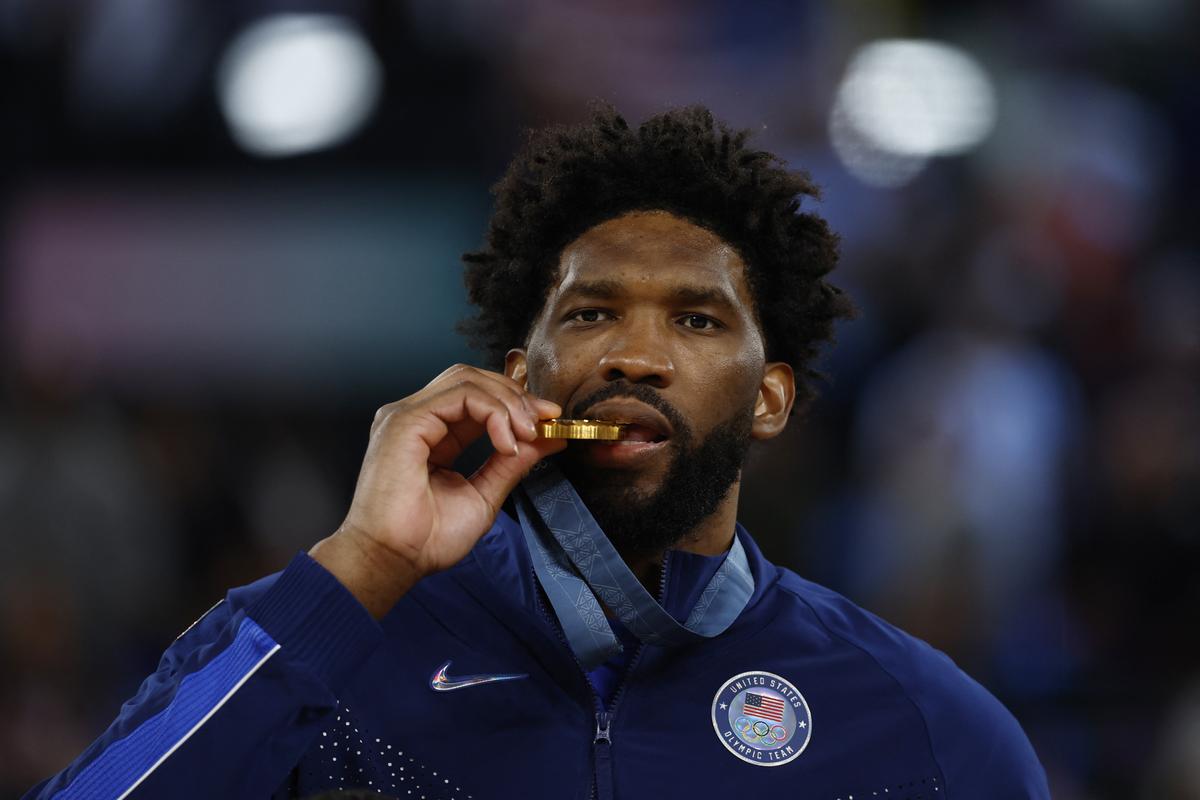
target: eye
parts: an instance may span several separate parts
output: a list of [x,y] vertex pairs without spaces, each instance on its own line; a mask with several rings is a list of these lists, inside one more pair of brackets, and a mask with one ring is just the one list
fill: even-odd
[[600,309],[590,308],[575,310],[566,315],[565,321],[577,321],[587,323],[593,323],[601,321],[601,316],[610,313]]
[[698,331],[707,330],[714,330],[720,326],[716,321],[706,316],[699,314],[689,314],[681,317],[682,324],[689,329]]

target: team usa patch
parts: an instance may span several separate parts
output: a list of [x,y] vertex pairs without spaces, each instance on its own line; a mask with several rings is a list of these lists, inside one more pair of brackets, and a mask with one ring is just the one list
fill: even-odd
[[714,698],[711,712],[714,728],[722,744],[735,756],[748,763],[760,766],[778,766],[790,762],[802,753],[810,741],[812,728],[812,716],[806,700],[793,684],[775,674],[762,671],[748,671],[732,677],[719,689]]

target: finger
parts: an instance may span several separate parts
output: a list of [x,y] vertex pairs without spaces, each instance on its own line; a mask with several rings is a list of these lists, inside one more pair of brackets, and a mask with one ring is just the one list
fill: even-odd
[[539,418],[545,419],[561,417],[564,411],[560,405],[552,401],[541,398],[534,397],[534,402],[539,411]]
[[480,411],[471,413],[474,418],[479,419],[477,413],[487,414],[484,421],[491,443],[497,452],[505,453],[518,454],[517,439],[511,412],[508,406],[494,398],[487,398],[493,402],[483,402],[478,395],[472,394],[465,398],[464,403],[468,408],[479,402]]
[[457,459],[470,443],[476,440],[486,432],[485,426],[471,421],[456,424],[453,428],[446,426],[444,438],[428,453],[427,460],[436,466],[452,468]]
[[[485,370],[462,364],[456,364],[442,373],[430,383],[430,387],[450,381],[474,380],[483,379],[493,382],[497,387],[515,394],[529,413],[531,423],[535,423],[540,419],[548,419],[562,416],[563,408],[555,402],[538,397],[512,378],[501,373]],[[531,431],[526,437],[530,442],[537,438],[536,426],[532,426]],[[519,427],[514,430],[520,435],[525,432]]]
[[463,364],[456,364],[437,376],[426,388],[431,389],[455,385],[467,381],[485,385],[490,383],[505,393],[510,393],[516,398],[521,400],[522,404],[528,406],[527,410],[531,416],[535,414],[532,404],[528,403],[526,399],[527,394],[523,387],[514,380],[503,374]]
[[516,440],[511,423],[509,407],[493,395],[472,382],[466,381],[447,389],[429,401],[425,409],[433,418],[420,426],[419,434],[429,449],[430,459],[440,466],[447,466],[468,445],[486,431],[494,448],[505,453],[515,453]]
[[539,417],[533,402],[534,398],[523,390],[516,382],[501,374],[471,367],[464,367],[444,379],[457,381],[455,385],[467,383],[473,384],[490,393],[508,406],[513,430],[515,437],[530,441],[537,438],[536,422]]
[[532,443],[519,443],[517,455],[508,455],[498,452],[493,454],[468,480],[487,502],[490,508],[498,510],[513,489],[538,461],[547,456],[565,449],[567,445],[567,440],[541,439]]
[[518,392],[529,408],[531,415],[536,419],[545,419],[562,416],[563,410],[560,405],[552,401],[539,397],[511,378],[503,374],[484,371],[482,374],[497,379]]
[[529,412],[531,421],[535,422],[540,419],[548,419],[562,416],[563,408],[556,402],[539,397],[532,393],[527,388],[508,376],[501,373],[460,365],[461,369],[452,372],[448,371],[443,375],[468,376],[472,379],[483,378],[494,382],[497,386],[515,393],[520,399]]
[[471,379],[482,378],[489,381],[500,390],[503,396],[511,395],[527,413],[529,425],[526,430],[520,427],[513,429],[526,440],[531,442],[538,437],[535,423],[539,420],[551,418],[561,414],[561,408],[555,403],[540,398],[528,391],[514,380],[503,374],[480,370]]

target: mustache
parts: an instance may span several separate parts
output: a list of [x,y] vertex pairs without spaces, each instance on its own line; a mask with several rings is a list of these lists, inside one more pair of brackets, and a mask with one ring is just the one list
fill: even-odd
[[685,440],[691,437],[691,429],[681,413],[652,388],[645,384],[635,384],[625,380],[618,380],[604,386],[587,396],[570,408],[572,418],[582,418],[588,409],[604,400],[620,397],[627,397],[635,399],[655,408],[670,422],[678,438]]

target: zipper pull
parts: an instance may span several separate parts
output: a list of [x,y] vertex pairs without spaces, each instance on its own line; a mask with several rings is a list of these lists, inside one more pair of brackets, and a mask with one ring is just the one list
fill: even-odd
[[594,782],[593,787],[595,800],[613,800],[613,782],[611,758],[611,728],[612,714],[608,711],[598,711],[596,715],[596,732],[594,742]]
[[598,744],[602,742],[607,744],[611,744],[611,735],[610,731],[612,715],[607,711],[601,711],[596,713],[596,731],[594,743]]

